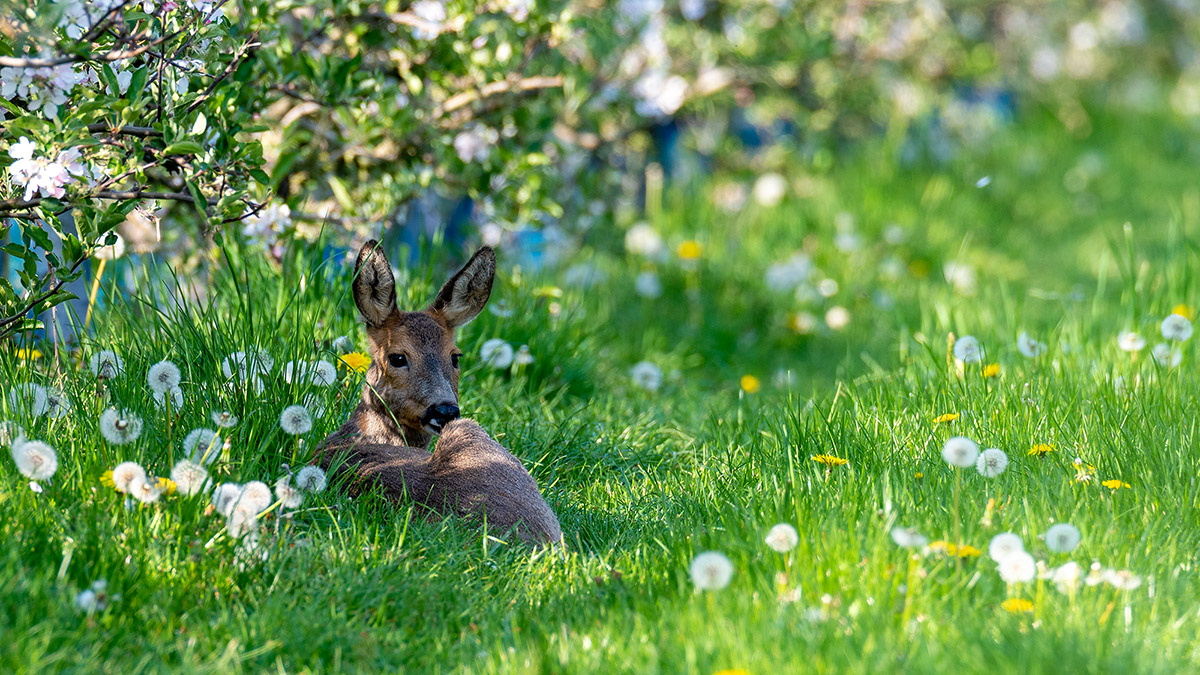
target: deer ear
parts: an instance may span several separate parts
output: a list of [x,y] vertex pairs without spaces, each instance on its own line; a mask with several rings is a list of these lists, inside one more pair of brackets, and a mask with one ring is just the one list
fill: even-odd
[[376,240],[370,240],[361,249],[356,262],[353,289],[354,300],[367,326],[374,327],[382,325],[389,315],[397,309],[395,283],[390,264]]
[[489,247],[481,247],[472,257],[465,266],[449,279],[441,289],[429,310],[444,317],[451,329],[455,329],[469,322],[481,312],[489,299],[495,275],[496,262],[493,249]]

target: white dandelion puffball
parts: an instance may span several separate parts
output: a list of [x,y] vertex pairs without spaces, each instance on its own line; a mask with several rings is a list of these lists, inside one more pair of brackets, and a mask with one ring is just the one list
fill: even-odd
[[510,367],[513,362],[515,355],[512,345],[499,338],[492,338],[483,343],[480,350],[480,355],[483,362],[495,369],[502,370]]
[[956,340],[954,344],[953,351],[954,357],[959,361],[966,363],[977,363],[983,361],[983,353],[982,348],[979,342],[975,337],[968,335],[964,335]]
[[227,379],[233,378],[249,381],[263,374],[270,372],[274,365],[274,361],[264,350],[252,349],[248,351],[240,351],[229,354],[222,362],[222,372]]
[[285,432],[291,435],[298,435],[306,433],[311,430],[313,425],[312,418],[308,410],[302,405],[293,405],[284,409],[280,418],[280,425]]
[[312,372],[313,368],[312,364],[300,361],[289,361],[283,366],[282,371],[284,379],[288,384],[297,383],[306,383],[313,380]]
[[1080,565],[1072,561],[1050,571],[1049,578],[1056,586],[1059,591],[1063,593],[1067,593],[1077,588],[1081,580],[1082,572]]
[[1054,553],[1068,553],[1072,551],[1080,544],[1082,537],[1080,530],[1070,523],[1059,523],[1049,527],[1044,536],[1047,547]]
[[141,434],[143,423],[141,419],[131,413],[119,411],[114,408],[107,408],[100,417],[100,429],[102,436],[112,445],[123,445],[135,441]]
[[532,355],[528,345],[521,345],[517,350],[514,359],[514,363],[518,366],[527,366],[533,363],[535,359]]
[[657,274],[652,271],[643,271],[636,276],[634,286],[636,291],[639,296],[650,299],[655,299],[661,297],[663,290],[662,284]]
[[295,486],[306,492],[317,493],[321,492],[326,488],[327,480],[325,472],[319,467],[310,465],[302,468],[297,472],[295,479]]
[[13,407],[24,411],[32,417],[40,417],[46,413],[48,405],[48,397],[46,387],[35,383],[29,382],[16,385],[11,389],[9,397],[10,402]]
[[212,504],[217,513],[227,517],[231,512],[242,490],[242,486],[234,483],[223,483],[214,490],[211,499]]
[[752,196],[759,205],[765,208],[771,208],[777,206],[786,195],[788,186],[785,178],[777,173],[772,172],[764,174],[757,179],[752,189]]
[[319,386],[332,386],[337,380],[337,371],[333,364],[326,360],[318,360],[312,364],[310,371],[310,376],[312,384]]
[[227,520],[227,532],[230,537],[237,539],[243,536],[257,531],[258,526],[257,513],[239,503],[230,513]]
[[100,609],[96,593],[89,588],[77,594],[74,599],[75,607],[80,611],[90,614]]
[[185,455],[192,461],[206,465],[210,464],[220,455],[222,447],[222,439],[214,430],[206,428],[198,428],[188,433],[183,442],[182,448]]
[[625,245],[628,252],[635,255],[639,255],[649,258],[660,258],[665,251],[664,242],[660,234],[649,224],[643,222],[633,225],[625,234]]
[[11,453],[20,473],[26,477],[36,481],[50,479],[58,469],[58,461],[56,453],[53,448],[43,441],[26,441],[11,447]]
[[644,390],[653,392],[658,390],[661,386],[663,381],[663,374],[661,369],[653,363],[647,361],[643,361],[634,365],[630,371],[630,375],[635,385]]
[[130,483],[128,487],[128,493],[133,497],[142,503],[152,503],[158,500],[161,495],[161,491],[157,486],[157,479],[151,478],[136,477]]
[[291,476],[285,475],[277,480],[275,487],[275,496],[280,502],[282,507],[292,509],[299,507],[303,501],[303,492],[295,487],[291,483]]
[[94,259],[106,261],[113,261],[123,257],[126,250],[126,244],[124,238],[118,233],[113,230],[114,242],[110,245],[106,245],[108,238],[107,234],[101,236],[96,242],[97,247],[92,254]]
[[344,354],[355,351],[355,345],[352,339],[344,335],[338,337],[333,340],[332,345],[333,350],[339,354]]
[[1006,470],[1008,463],[1008,457],[1002,450],[995,448],[989,448],[981,452],[976,463],[976,467],[979,473],[986,478],[995,478],[1001,474]]
[[1129,570],[1108,570],[1104,575],[1103,580],[1118,590],[1132,591],[1139,587],[1142,583],[1142,577]]
[[1171,341],[1186,341],[1192,336],[1193,330],[1192,323],[1185,317],[1179,314],[1173,313],[1164,318],[1161,324],[1161,332],[1164,338]]
[[183,406],[184,400],[183,393],[180,387],[177,386],[166,392],[153,391],[153,398],[156,405],[159,409],[166,407],[169,401],[172,410],[180,410]]
[[310,394],[304,397],[302,404],[309,411],[310,415],[313,419],[322,419],[325,417],[326,407],[322,401],[315,395]]
[[225,411],[213,411],[210,416],[214,424],[222,428],[230,428],[234,426],[239,422],[238,417],[231,412]]
[[707,591],[721,590],[729,584],[734,570],[732,563],[724,554],[717,552],[702,552],[695,557],[690,567],[691,580],[697,589]]
[[1145,348],[1147,344],[1145,338],[1135,332],[1129,331],[1118,334],[1118,345],[1120,349],[1129,352],[1137,352]]
[[174,363],[168,360],[163,360],[151,366],[147,373],[147,381],[150,388],[157,394],[164,395],[179,388],[181,380],[181,371]]
[[895,544],[903,548],[924,548],[928,543],[928,539],[914,527],[901,527],[897,526],[892,529],[890,533],[891,537]]
[[978,445],[973,441],[964,437],[951,437],[945,443],[942,453],[943,459],[952,466],[963,468],[968,468],[974,465],[979,455]]
[[102,379],[111,379],[120,375],[124,369],[124,363],[120,356],[113,351],[109,350],[103,350],[93,354],[90,360],[90,369],[97,378]]
[[772,527],[765,538],[765,543],[773,550],[780,553],[788,552],[796,547],[799,542],[799,538],[797,530],[789,524],[785,523],[779,523]]
[[1170,344],[1166,343],[1159,343],[1152,349],[1151,354],[1153,359],[1157,365],[1164,367],[1173,368],[1179,366],[1183,359],[1182,351],[1178,348],[1172,348]]
[[1026,583],[1033,580],[1036,576],[1037,570],[1037,564],[1034,558],[1028,553],[1022,550],[1011,554],[998,561],[998,570],[1001,577],[1006,583]]
[[115,489],[122,493],[129,493],[131,484],[136,480],[146,481],[146,472],[138,463],[129,461],[118,464],[112,471],[112,479]]
[[1008,557],[1016,553],[1020,553],[1025,551],[1021,537],[1011,532],[1005,532],[994,536],[991,540],[988,547],[988,555],[994,561],[999,563]]
[[258,514],[268,508],[273,500],[273,492],[266,484],[260,481],[250,481],[242,486],[236,500],[235,509],[244,508],[253,510],[253,514]]
[[826,324],[830,329],[835,331],[844,329],[851,322],[851,316],[849,311],[845,308],[841,306],[833,306],[825,313],[825,320]]
[[66,394],[63,391],[49,386],[46,390],[46,415],[52,419],[57,419],[65,417],[70,413],[72,406]]
[[202,465],[186,459],[182,459],[171,470],[170,479],[176,483],[178,492],[185,496],[194,496],[204,490],[209,476],[208,472]]
[[1024,356],[1028,358],[1036,358],[1046,353],[1048,348],[1046,344],[1038,341],[1033,338],[1026,332],[1022,332],[1018,335],[1017,342],[1017,347],[1019,352]]

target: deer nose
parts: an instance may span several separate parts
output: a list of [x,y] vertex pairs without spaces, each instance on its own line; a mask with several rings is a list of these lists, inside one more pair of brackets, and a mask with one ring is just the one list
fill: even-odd
[[440,431],[446,425],[460,416],[460,410],[458,406],[452,403],[444,403],[431,406],[426,412],[424,422],[436,431]]

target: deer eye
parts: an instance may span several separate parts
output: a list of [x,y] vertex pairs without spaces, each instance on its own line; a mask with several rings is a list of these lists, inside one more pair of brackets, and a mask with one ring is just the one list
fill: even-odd
[[462,355],[456,353],[451,355],[452,364],[455,369],[459,369],[460,359]]
[[401,354],[390,354],[388,357],[389,366],[396,368],[406,367],[408,365],[408,361],[405,355]]

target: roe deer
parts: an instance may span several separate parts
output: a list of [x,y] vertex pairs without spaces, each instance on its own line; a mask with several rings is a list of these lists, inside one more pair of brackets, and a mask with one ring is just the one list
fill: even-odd
[[[353,295],[365,325],[372,360],[363,389],[361,401],[347,422],[325,439],[318,451],[320,464],[354,474],[350,490],[360,493],[378,484],[392,501],[415,501],[425,516],[453,515],[487,522],[489,530],[512,531],[531,543],[559,543],[563,539],[558,520],[541,496],[536,483],[517,458],[490,437],[475,421],[459,418],[458,395],[460,350],[454,344],[454,331],[480,314],[490,296],[495,272],[495,257],[491,248],[480,248],[465,266],[445,283],[428,309],[404,313],[397,308],[394,277],[386,257],[372,239],[361,249],[356,264]],[[440,434],[434,453],[427,451],[434,433]]]

